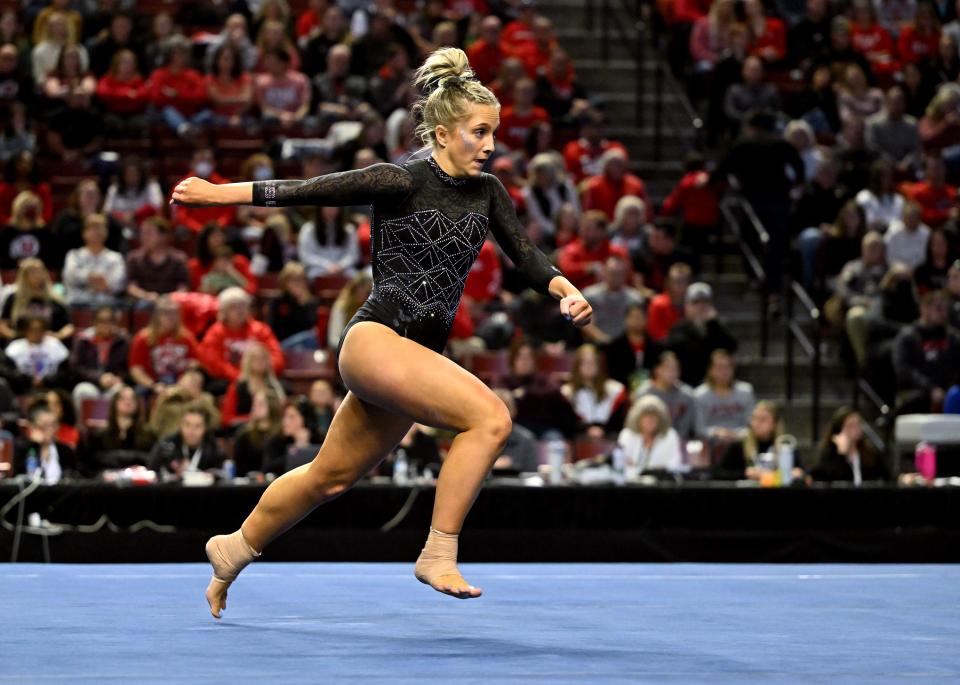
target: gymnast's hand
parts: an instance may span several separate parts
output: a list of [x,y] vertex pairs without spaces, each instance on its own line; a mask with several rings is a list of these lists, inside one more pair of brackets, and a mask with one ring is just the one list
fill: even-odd
[[575,293],[562,298],[560,301],[560,310],[564,317],[571,321],[576,326],[581,328],[590,323],[592,315],[592,307],[581,293]]
[[198,177],[189,177],[179,182],[173,191],[170,203],[188,206],[205,206],[216,203],[216,190],[217,186],[205,180]]

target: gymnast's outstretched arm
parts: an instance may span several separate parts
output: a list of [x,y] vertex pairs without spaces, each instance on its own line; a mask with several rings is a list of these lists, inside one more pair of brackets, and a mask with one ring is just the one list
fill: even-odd
[[518,217],[508,192],[496,176],[486,175],[487,182],[492,185],[491,191],[490,228],[497,242],[518,268],[522,271],[533,288],[542,294],[549,295],[561,301],[561,312],[580,328],[586,325],[591,321],[592,308],[579,291],[549,260],[543,252],[530,242]]
[[413,178],[409,171],[397,165],[386,163],[379,163],[360,169],[332,173],[305,180],[275,180],[256,182],[245,182],[216,185],[195,177],[188,178],[180,182],[173,191],[171,203],[190,206],[245,205],[280,207],[301,205],[344,206],[371,204],[381,200],[402,198],[413,190]]

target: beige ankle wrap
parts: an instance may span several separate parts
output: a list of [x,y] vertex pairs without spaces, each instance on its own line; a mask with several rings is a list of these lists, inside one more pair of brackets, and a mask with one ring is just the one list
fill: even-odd
[[206,543],[206,552],[214,571],[214,579],[225,583],[232,583],[243,569],[256,558],[260,556],[246,541],[242,534],[240,529],[228,535],[219,535],[212,538]]
[[450,575],[460,575],[456,565],[458,549],[458,535],[444,533],[431,527],[427,541],[415,565],[415,575],[422,583],[433,584],[439,577]]

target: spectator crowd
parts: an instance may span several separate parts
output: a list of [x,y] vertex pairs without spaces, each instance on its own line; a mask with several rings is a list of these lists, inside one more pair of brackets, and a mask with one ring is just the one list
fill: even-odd
[[[921,4],[895,34],[869,4],[829,18],[823,0],[810,0],[787,46],[785,24],[760,3],[677,1],[667,13],[674,39],[689,42],[691,87],[709,95],[714,143],[731,148],[712,175],[701,157],[692,154],[682,179],[659,208],[654,206],[622,143],[608,136],[603,102],[583,88],[572,62],[533,0],[359,4],[324,0],[136,3],[119,0],[32,0],[0,15],[0,272],[0,415],[14,449],[13,472],[23,472],[33,456],[47,482],[134,465],[146,465],[171,478],[235,461],[238,473],[280,473],[313,457],[342,396],[332,357],[340,332],[371,290],[369,207],[170,207],[165,199],[179,179],[196,175],[213,183],[316,175],[388,161],[402,164],[422,148],[414,136],[412,72],[435,47],[465,48],[475,73],[503,103],[497,149],[489,169],[506,187],[530,237],[585,294],[595,309],[594,322],[581,332],[564,321],[555,303],[531,291],[495,243],[488,240],[472,269],[447,352],[494,387],[514,416],[514,430],[495,469],[507,472],[536,471],[545,443],[568,440],[571,459],[615,451],[638,470],[671,473],[699,466],[718,479],[760,478],[761,458],[785,431],[780,408],[736,376],[737,340],[717,309],[714,289],[700,277],[700,257],[718,227],[721,186],[733,175],[771,229],[771,266],[794,249],[809,285],[820,293],[834,325],[845,331],[858,364],[891,364],[903,399],[933,411],[943,408],[960,365],[960,338],[947,324],[960,318],[960,263],[955,262],[956,187],[960,117],[956,33]],[[807,470],[818,480],[888,478],[882,458],[863,437],[859,414],[840,411]],[[397,447],[416,468],[437,471],[450,437],[416,425]],[[770,68],[801,70],[789,100]],[[951,73],[949,84],[935,90],[930,80]]]

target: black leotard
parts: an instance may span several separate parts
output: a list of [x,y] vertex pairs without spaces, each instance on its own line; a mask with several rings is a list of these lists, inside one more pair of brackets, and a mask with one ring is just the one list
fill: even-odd
[[255,206],[286,206],[306,204],[325,206],[346,206],[372,203],[372,234],[373,292],[342,331],[340,345],[350,327],[361,321],[375,321],[438,352],[443,350],[471,268],[482,246],[489,228],[502,248],[540,293],[548,294],[550,279],[561,274],[525,236],[508,193],[497,177],[484,173],[477,177],[452,178],[431,158],[411,161],[401,166],[379,162],[363,169],[334,173],[303,181],[269,181],[253,183]]

